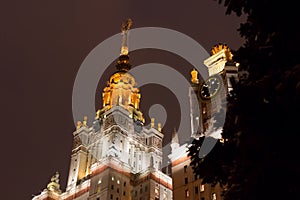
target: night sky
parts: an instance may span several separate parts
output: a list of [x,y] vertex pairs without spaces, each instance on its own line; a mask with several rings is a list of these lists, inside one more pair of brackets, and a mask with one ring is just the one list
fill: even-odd
[[[18,1],[11,0],[1,4],[0,11],[1,33],[0,38],[1,60],[1,128],[1,174],[1,199],[10,199],[14,200],[31,199],[32,194],[37,194],[45,188],[52,175],[58,170],[61,174],[61,186],[65,188],[72,145],[72,133],[75,129],[72,116],[72,90],[76,74],[83,60],[94,47],[107,38],[119,32],[121,23],[129,17],[133,20],[133,28],[150,26],[170,28],[185,33],[200,43],[208,52],[215,43],[223,42],[233,49],[237,48],[243,43],[237,32],[238,24],[244,20],[235,16],[225,16],[225,8],[212,0],[173,1],[165,0],[143,1],[139,0],[123,1],[118,0],[102,1],[91,0],[85,1],[71,0],[57,1],[59,0],[45,1],[38,0]],[[189,73],[192,68],[186,61],[173,54],[157,50],[141,50],[130,53],[132,66],[153,62],[163,63],[181,71],[184,76],[189,77]],[[178,111],[178,103],[171,92],[165,88],[155,85],[142,87],[142,110],[148,123],[147,109],[156,102],[164,105],[168,113]],[[101,78],[96,96],[97,108],[100,108],[101,91],[107,79],[115,70],[114,63],[106,71],[105,75]],[[178,115],[172,115],[164,128],[166,140],[170,138],[170,132],[173,128],[178,126]]]

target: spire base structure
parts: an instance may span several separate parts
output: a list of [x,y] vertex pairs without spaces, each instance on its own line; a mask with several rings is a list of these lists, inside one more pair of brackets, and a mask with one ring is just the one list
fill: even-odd
[[117,70],[119,71],[126,72],[130,70],[131,68],[131,64],[129,62],[129,55],[120,55],[116,65]]
[[103,91],[102,96],[103,103],[102,108],[98,113],[96,117],[101,119],[101,114],[115,106],[119,106],[124,108],[130,112],[130,116],[134,119],[135,122],[139,121],[142,125],[145,121],[142,113],[140,110],[140,103],[141,95],[139,90],[136,86],[135,78],[128,72],[131,68],[131,64],[129,63],[128,46],[128,38],[129,30],[132,25],[132,21],[129,19],[123,24],[121,29],[123,38],[122,39],[121,53],[118,60],[116,64],[117,71],[110,77],[109,81]]

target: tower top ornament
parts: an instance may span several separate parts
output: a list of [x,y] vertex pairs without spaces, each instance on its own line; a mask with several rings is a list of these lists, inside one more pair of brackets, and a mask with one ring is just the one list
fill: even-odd
[[131,19],[130,18],[128,19],[124,22],[122,24],[121,28],[122,32],[129,31],[127,30],[131,29],[133,23]]
[[129,49],[128,45],[129,35],[129,31],[131,28],[133,23],[131,19],[127,19],[126,21],[122,23],[121,29],[122,33],[122,42],[120,55],[117,68],[119,70],[128,71],[131,67],[131,65],[129,63],[129,55],[128,57]]

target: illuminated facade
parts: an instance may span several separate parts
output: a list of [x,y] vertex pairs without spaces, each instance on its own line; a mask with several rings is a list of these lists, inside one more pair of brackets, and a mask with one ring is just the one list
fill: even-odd
[[[129,19],[122,27],[122,39],[121,52],[116,65],[117,70],[110,78],[102,93],[102,108],[97,111],[93,123],[89,127],[86,116],[82,121],[78,121],[76,129],[73,133],[74,139],[66,191],[61,192],[59,182],[59,173],[55,174],[45,190],[33,198],[33,200],[132,200],[179,200],[183,199],[198,200],[217,200],[222,199],[221,194],[222,190],[218,184],[214,187],[201,183],[201,177],[195,177],[190,166],[190,159],[186,156],[187,144],[179,145],[177,133],[173,134],[171,147],[173,152],[169,155],[172,165],[172,178],[161,171],[162,166],[162,141],[164,136],[159,123],[155,125],[153,118],[150,127],[145,127],[143,114],[140,110],[141,95],[133,76],[128,73],[131,67],[128,51],[128,34],[132,23]],[[218,91],[218,85],[212,87],[218,79],[211,79],[211,82],[202,82],[198,80],[198,72],[193,69],[192,74],[190,93],[195,91],[199,97],[194,99],[190,94],[192,136],[196,138],[202,134],[215,134],[218,138],[221,130],[212,128],[214,115],[222,109],[222,95],[224,91]],[[228,76],[236,76],[237,69],[236,65],[229,65],[232,56],[229,49],[225,46],[215,46],[212,51],[213,55],[204,62],[211,78],[218,74],[222,79],[221,83],[225,82],[225,92],[231,88],[227,83]],[[194,109],[199,105],[200,101],[200,109]],[[197,110],[201,110],[200,114]]]
[[156,200],[160,199],[167,200],[172,200],[172,179],[161,171],[162,159],[162,141],[164,136],[161,130],[160,123],[156,126],[153,119],[150,128],[145,127],[143,115],[139,108],[140,100],[141,96],[139,90],[136,86],[134,77],[127,72],[130,68],[127,40],[131,21],[127,21],[122,27],[122,31],[123,37],[121,51],[117,65],[117,72],[111,76],[107,85],[103,90],[102,96],[103,100],[102,108],[96,112],[92,126],[88,126],[86,116],[82,122],[78,121],[76,131],[73,133],[74,137],[74,141],[71,158],[67,187],[65,192],[60,191],[58,174],[52,177],[51,181],[45,190],[39,195],[34,197],[33,200],[44,200],[48,199],[59,200],[69,200],[73,199],[80,200]]
[[[216,45],[212,50],[212,55],[203,62],[207,68],[210,77],[204,81],[199,81],[198,77],[198,73],[195,69],[191,72],[191,76],[190,99],[191,135],[194,139],[204,135],[209,135],[213,137],[221,139],[221,135],[222,127],[215,127],[216,117],[223,107],[226,102],[225,99],[228,91],[232,89],[229,79],[233,78],[237,79],[238,65],[232,61],[232,55],[229,49],[226,45]],[[222,189],[218,183],[214,186],[208,184],[203,184],[201,177],[194,175],[192,168],[190,165],[190,158],[187,156],[188,144],[179,145],[178,136],[176,132],[174,132],[172,138],[172,142],[171,146],[172,150],[169,156],[172,164],[173,196],[174,200],[190,199],[191,200],[222,200]],[[197,96],[191,94],[192,92],[196,92]]]

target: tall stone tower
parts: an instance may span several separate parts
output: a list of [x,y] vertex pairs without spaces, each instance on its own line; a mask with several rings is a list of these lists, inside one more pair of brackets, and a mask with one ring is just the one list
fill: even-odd
[[[203,62],[207,68],[209,76],[207,80],[201,81],[198,78],[198,73],[195,69],[191,73],[190,101],[191,131],[191,137],[196,138],[209,135],[213,137],[221,139],[221,135],[222,127],[217,125],[218,118],[217,117],[222,111],[223,107],[226,102],[226,96],[231,89],[231,85],[228,79],[237,78],[237,65],[231,60],[232,55],[229,49],[226,45],[219,44],[212,48],[212,55]],[[172,164],[173,196],[174,200],[190,199],[191,200],[222,200],[222,189],[219,184],[213,186],[209,184],[202,184],[202,178],[194,175],[192,167],[190,165],[191,161],[188,155],[188,144],[179,144],[177,133],[174,132],[171,146],[172,150],[169,156]],[[191,95],[194,91],[198,96]]]
[[58,178],[51,180],[51,186],[46,189],[39,195],[32,199],[36,200],[40,199],[87,200],[85,199],[94,200],[168,200],[172,200],[172,179],[161,171],[162,157],[162,140],[164,136],[159,123],[156,128],[153,120],[150,127],[145,127],[143,115],[139,107],[141,96],[139,90],[136,86],[134,77],[128,73],[131,67],[129,60],[128,47],[128,40],[129,30],[132,24],[131,20],[128,21],[122,25],[122,33],[123,37],[120,55],[116,65],[117,70],[110,78],[106,86],[103,90],[102,96],[103,104],[101,109],[96,112],[94,122],[89,126],[85,117],[83,121],[77,123],[77,130],[73,133],[74,141],[71,158],[69,174],[66,191],[62,193],[59,188]]
[[[227,95],[232,89],[230,79],[232,78],[237,79],[238,72],[238,68],[236,63],[232,59],[232,54],[228,46],[224,44],[218,44],[213,47],[211,51],[211,56],[204,61],[204,65],[206,66],[209,76],[207,80],[199,81],[197,75],[197,71],[193,70],[191,73],[192,77],[191,81],[192,85],[190,88],[190,104],[191,122],[192,136],[197,138],[202,135],[209,135],[213,134],[217,137],[218,131],[222,127],[218,127],[217,122],[221,119],[217,119],[219,114],[222,112],[225,112],[226,104],[226,99]],[[191,95],[192,91],[196,93],[198,98],[195,98]],[[194,108],[199,105],[199,109]],[[195,112],[200,109],[200,112]]]

